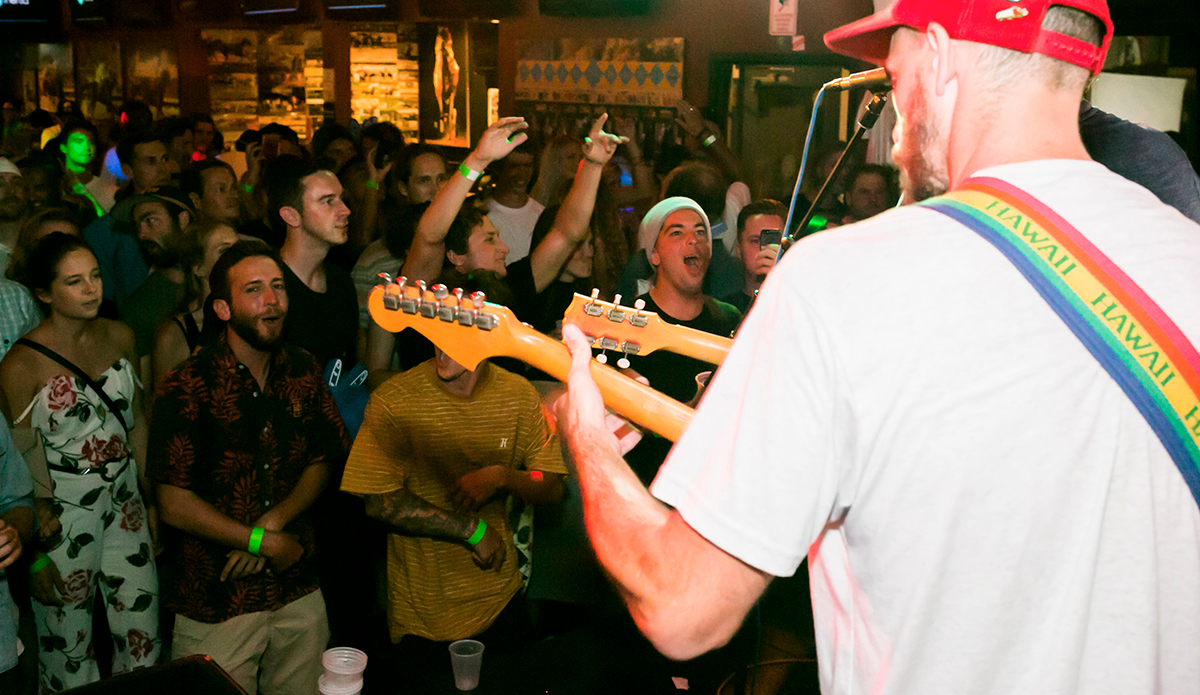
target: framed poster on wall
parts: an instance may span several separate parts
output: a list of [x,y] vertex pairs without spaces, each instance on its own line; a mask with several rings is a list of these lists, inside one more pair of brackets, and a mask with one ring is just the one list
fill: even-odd
[[469,99],[470,52],[467,22],[440,22],[420,25],[420,133],[422,139],[431,143],[449,147],[469,147]]
[[115,41],[104,41],[88,40],[79,42],[75,48],[76,83],[80,109],[84,117],[94,122],[115,119],[123,99],[123,88],[120,44]]

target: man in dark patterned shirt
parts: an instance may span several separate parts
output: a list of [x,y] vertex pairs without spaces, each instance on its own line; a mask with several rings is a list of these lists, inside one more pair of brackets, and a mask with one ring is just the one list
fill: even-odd
[[326,486],[333,468],[343,466],[350,440],[315,359],[305,350],[282,344],[280,337],[289,304],[279,258],[261,242],[243,241],[228,249],[210,274],[215,311],[227,325],[222,339],[198,352],[163,380],[154,403],[148,458],[150,476],[158,483],[163,521],[184,531],[165,592],[168,607],[176,612],[174,657],[207,653],[251,695],[315,694],[329,631],[313,555],[313,527],[308,510]]

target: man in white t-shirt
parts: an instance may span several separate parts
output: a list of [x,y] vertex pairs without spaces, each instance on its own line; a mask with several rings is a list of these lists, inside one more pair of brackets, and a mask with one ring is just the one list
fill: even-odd
[[495,186],[485,202],[488,218],[497,229],[500,237],[509,250],[505,260],[506,266],[529,255],[532,234],[538,219],[545,208],[528,194],[534,163],[534,151],[527,140],[502,159],[492,165]]
[[[910,206],[804,240],[774,270],[690,426],[659,473],[649,496],[621,460],[587,367],[588,350],[577,329],[563,331],[573,354],[570,406],[559,417],[577,467],[591,542],[642,630],[666,655],[685,659],[726,642],[772,578],[791,574],[808,555],[821,682],[824,693],[1196,693],[1200,673],[1200,511],[1182,474],[1131,400],[1010,262],[976,233],[934,210]],[[1194,344],[1200,341],[1200,228],[1148,192],[1087,158],[1077,127],[1078,102],[1089,73],[1099,72],[1113,27],[1103,0],[1025,0],[897,0],[888,10],[826,35],[832,49],[887,66],[895,84],[897,159],[910,201],[937,195],[976,175],[996,177],[1029,193],[1077,228],[1151,297]]]

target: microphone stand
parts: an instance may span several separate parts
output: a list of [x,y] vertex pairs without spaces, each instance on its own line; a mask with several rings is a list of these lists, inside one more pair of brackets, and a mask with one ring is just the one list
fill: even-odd
[[876,123],[887,101],[887,92],[873,94],[873,98],[866,108],[862,116],[859,120],[855,131],[842,152],[834,168],[823,184],[818,193],[804,217],[796,228],[798,232],[793,235],[789,229],[789,238],[799,238],[805,235],[804,231],[813,217],[820,203],[826,198],[829,191],[831,182],[834,181],[843,168],[848,153],[865,135]]

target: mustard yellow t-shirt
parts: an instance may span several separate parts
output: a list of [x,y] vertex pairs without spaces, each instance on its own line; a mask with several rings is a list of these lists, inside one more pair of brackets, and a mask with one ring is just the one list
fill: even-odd
[[[433,505],[452,510],[456,480],[464,474],[491,465],[566,474],[557,437],[551,432],[539,395],[527,380],[492,364],[468,399],[448,392],[441,383],[431,360],[388,380],[373,393],[345,469],[341,490],[356,494],[383,494],[404,488]],[[446,540],[395,534],[388,535],[388,571],[391,639],[398,642],[406,633],[438,641],[466,638],[488,628],[522,585],[504,499],[498,496],[477,513],[507,541],[507,552],[500,571],[478,569],[466,544]]]

